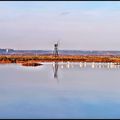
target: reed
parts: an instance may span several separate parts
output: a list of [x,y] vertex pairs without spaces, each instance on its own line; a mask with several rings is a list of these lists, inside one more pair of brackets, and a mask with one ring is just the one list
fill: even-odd
[[60,55],[56,57],[52,55],[36,55],[38,56],[32,55],[1,55],[0,58],[0,63],[18,63],[33,62],[69,62],[67,61],[72,62],[111,62],[120,63],[120,56],[100,56],[94,55],[95,56],[90,55],[92,56],[88,55],[84,56],[85,55]]

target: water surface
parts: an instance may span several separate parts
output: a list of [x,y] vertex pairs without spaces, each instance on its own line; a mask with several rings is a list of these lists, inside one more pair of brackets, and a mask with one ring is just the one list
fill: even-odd
[[104,64],[98,63],[87,63],[89,64],[83,63],[44,63],[44,65],[36,67],[28,67],[22,66],[15,64],[4,65],[0,65],[0,118],[120,118],[120,66],[116,66],[111,63]]

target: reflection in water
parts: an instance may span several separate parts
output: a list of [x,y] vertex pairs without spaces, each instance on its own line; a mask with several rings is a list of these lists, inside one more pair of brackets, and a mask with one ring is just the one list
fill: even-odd
[[58,82],[58,62],[54,62],[53,65],[54,78],[57,79]]
[[88,68],[88,67],[93,69],[97,68],[100,69],[104,68],[109,69],[113,69],[120,68],[120,65],[116,65],[115,63],[97,63],[93,62],[91,63],[81,62],[77,63],[67,62],[68,63],[60,62],[58,65],[58,62],[54,62],[53,65],[54,78],[58,80],[58,67],[60,67],[62,69],[71,69],[76,67],[79,68],[77,67],[82,68]]
[[60,68],[63,68],[61,69],[65,68],[64,69],[67,68],[69,69],[70,67],[70,69],[73,68],[77,67],[84,68],[89,67],[93,69],[96,68],[104,68],[111,69],[116,68],[120,68],[120,65],[116,65],[115,63],[94,63],[96,62],[88,63],[84,62],[76,63],[72,63],[69,62],[65,63],[60,63]]
[[[94,118],[108,118],[106,119],[113,118],[120,118],[120,84],[119,65],[114,65],[114,63],[84,63],[80,62],[76,63],[70,62],[61,62],[57,63],[44,63],[47,65],[40,66],[36,68],[22,67],[24,66],[13,64],[5,65],[0,65],[0,73],[1,77],[0,82],[1,86],[0,87],[0,118],[12,118],[14,119],[19,118],[25,119],[32,118],[39,119],[54,118],[52,119],[59,118],[57,119],[64,118],[68,119],[74,118],[72,119],[79,118]],[[54,68],[54,75],[52,70],[52,68]],[[58,86],[58,77],[60,84]],[[51,78],[55,76],[55,79]],[[50,76],[52,72],[52,77]]]

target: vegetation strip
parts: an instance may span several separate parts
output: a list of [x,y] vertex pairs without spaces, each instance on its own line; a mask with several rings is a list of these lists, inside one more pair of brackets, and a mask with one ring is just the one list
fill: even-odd
[[1,55],[0,58],[0,62],[1,64],[10,63],[29,63],[27,62],[31,63],[46,62],[69,62],[67,61],[72,62],[109,62],[118,63],[119,65],[120,61],[120,56],[105,56],[89,55],[84,56],[82,55],[60,55],[56,57],[52,55],[35,55],[37,56],[33,55]]

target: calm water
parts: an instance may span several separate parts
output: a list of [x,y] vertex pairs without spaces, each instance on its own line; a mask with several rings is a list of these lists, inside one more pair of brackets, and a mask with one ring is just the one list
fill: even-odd
[[37,67],[25,67],[18,65],[14,64],[6,65],[0,65],[0,118],[120,118],[120,66],[116,66],[111,64],[98,64],[90,63],[86,64],[78,63],[54,63],[56,64],[50,63],[44,63],[44,65]]

